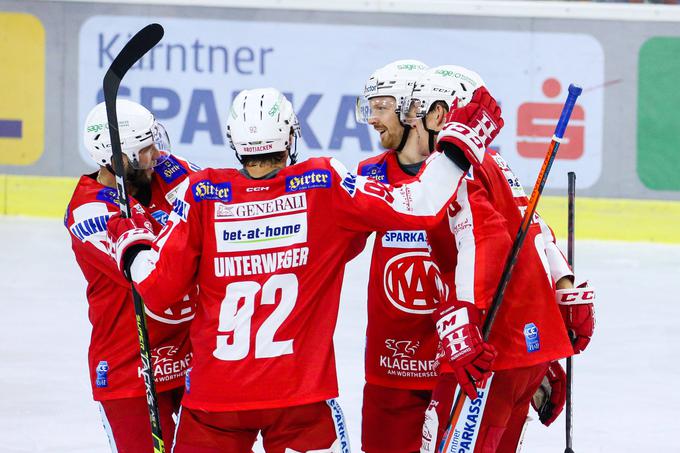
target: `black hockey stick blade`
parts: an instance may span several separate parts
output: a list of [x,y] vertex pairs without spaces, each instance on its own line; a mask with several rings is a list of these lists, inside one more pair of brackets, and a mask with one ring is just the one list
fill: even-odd
[[121,81],[130,68],[138,61],[161,40],[164,34],[164,29],[160,24],[154,23],[145,27],[133,36],[114,59],[106,73],[103,82],[103,90],[112,148],[112,165],[116,176],[118,204],[124,216],[129,218],[129,205],[123,176],[124,172],[116,108],[116,100]]
[[105,75],[103,85],[105,98],[115,97],[122,79],[131,67],[138,61],[161,40],[164,34],[164,28],[159,24],[153,23],[146,26],[134,35],[115,58],[111,64]]

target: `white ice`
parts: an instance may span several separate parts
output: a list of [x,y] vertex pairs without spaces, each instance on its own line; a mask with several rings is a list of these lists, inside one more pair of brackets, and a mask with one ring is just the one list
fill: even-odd
[[[596,452],[676,452],[680,451],[680,303],[676,286],[680,275],[680,246],[633,243],[578,241],[576,258],[577,275],[591,279],[598,291],[596,336],[587,352],[575,360],[575,412],[574,449],[577,453]],[[86,354],[90,328],[85,297],[85,282],[74,260],[66,231],[60,221],[0,217],[0,295],[0,452],[110,452],[97,407],[91,398],[86,365]],[[341,397],[355,452],[360,450],[360,415],[363,380],[363,353],[365,318],[364,301],[369,255],[365,252],[348,265],[338,326],[335,337]],[[526,433],[523,453],[560,452],[564,451],[564,419],[562,415],[549,429],[535,421],[531,422]]]

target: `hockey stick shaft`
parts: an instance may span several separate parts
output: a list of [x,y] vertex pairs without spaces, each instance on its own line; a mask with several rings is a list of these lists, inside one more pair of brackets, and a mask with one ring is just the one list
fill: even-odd
[[[537,205],[567,126],[569,120],[577,99],[583,88],[571,84],[568,89],[568,94],[547,153],[533,189],[530,199],[506,262],[500,281],[493,298],[484,323],[482,333],[484,340],[488,340],[495,318],[500,307],[506,289],[511,277],[520,251],[527,234],[535,213]],[[438,451],[448,453],[453,437],[452,423],[455,414],[461,413],[464,400],[463,393],[459,387],[455,401],[446,429],[446,434]]]
[[[125,174],[116,108],[117,94],[122,80],[129,69],[161,40],[164,32],[162,27],[158,24],[150,24],[134,35],[112,62],[104,77],[103,86],[112,151],[112,164],[116,178],[117,194],[117,202],[124,217],[130,217],[130,206],[125,183]],[[145,386],[146,398],[149,414],[154,453],[164,453],[165,449],[162,435],[156,390],[152,366],[151,355],[145,316],[143,301],[132,284],[133,299],[142,364],[141,371]]]
[[[574,271],[575,233],[575,194],[576,174],[573,172],[568,172],[568,228],[567,251],[567,259],[572,271]],[[569,356],[566,360],[566,399],[565,428],[566,444],[565,453],[573,453],[572,447],[573,429],[573,402],[572,398],[573,384],[573,358]]]

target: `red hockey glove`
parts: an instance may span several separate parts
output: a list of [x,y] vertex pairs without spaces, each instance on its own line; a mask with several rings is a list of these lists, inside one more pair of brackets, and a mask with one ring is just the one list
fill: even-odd
[[440,373],[453,372],[463,391],[473,400],[478,397],[474,382],[482,380],[490,374],[492,364],[496,356],[496,351],[494,347],[483,340],[479,329],[480,317],[479,311],[471,304],[464,304],[467,306],[452,306],[445,309],[435,315],[437,329],[441,343],[441,352],[445,361],[440,368]]
[[501,110],[494,99],[485,87],[480,87],[474,93],[470,103],[460,108],[453,108],[446,118],[446,123],[438,136],[437,149],[444,152],[454,162],[459,163],[461,151],[472,166],[481,164],[486,149],[504,125],[504,121],[501,115]]
[[579,353],[587,347],[593,334],[595,323],[594,311],[595,291],[588,286],[588,282],[584,282],[576,288],[562,289],[556,291],[556,299],[563,317],[566,326],[572,341],[575,355]]
[[566,375],[564,370],[558,361],[551,362],[541,383],[532,398],[531,404],[534,409],[538,413],[540,421],[546,426],[550,426],[557,418],[563,410],[566,400]]
[[108,245],[113,257],[115,260],[119,269],[129,281],[130,279],[129,268],[134,258],[140,251],[150,249],[155,236],[153,232],[153,226],[151,220],[147,217],[145,211],[138,205],[134,205],[131,210],[131,218],[123,218],[119,212],[109,219],[107,225],[107,235]]

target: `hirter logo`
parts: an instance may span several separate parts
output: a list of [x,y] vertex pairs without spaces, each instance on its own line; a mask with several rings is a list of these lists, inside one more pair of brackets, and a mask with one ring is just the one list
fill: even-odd
[[387,262],[384,274],[384,287],[385,293],[392,304],[401,311],[416,314],[428,314],[434,311],[439,300],[445,297],[448,290],[442,279],[439,269],[432,260],[428,252],[415,251],[401,254],[394,257]]

